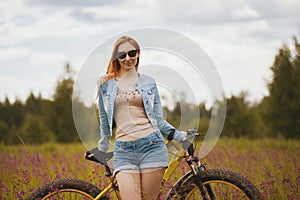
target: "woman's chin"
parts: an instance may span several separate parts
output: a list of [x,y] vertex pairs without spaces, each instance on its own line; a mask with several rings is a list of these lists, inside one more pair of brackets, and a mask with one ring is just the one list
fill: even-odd
[[134,68],[134,65],[126,65],[122,67],[124,68],[123,69],[127,71],[128,71]]

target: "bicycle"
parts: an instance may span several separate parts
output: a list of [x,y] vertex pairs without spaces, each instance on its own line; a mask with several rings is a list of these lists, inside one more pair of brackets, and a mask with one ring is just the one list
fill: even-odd
[[[162,186],[169,180],[184,158],[190,169],[191,170],[184,175],[173,185],[169,191],[166,200],[177,199],[184,200],[195,199],[212,200],[227,199],[236,199],[234,200],[242,199],[259,200],[263,199],[259,191],[254,184],[240,174],[226,169],[206,169],[206,166],[200,162],[199,158],[193,155],[187,155],[185,152],[180,155],[170,153],[173,158],[166,171],[163,178]],[[89,182],[82,180],[71,178],[64,178],[55,180],[49,183],[47,183],[37,189],[30,195],[29,199],[40,199],[44,200],[49,199],[79,199],[102,200],[108,200],[110,195],[114,199],[122,200],[121,198],[116,179],[114,178],[110,168],[106,161],[110,160],[113,156],[113,152],[109,152],[101,157],[93,156],[90,160],[97,162],[104,166],[106,171],[105,176],[109,178],[110,184],[101,190],[99,187]],[[172,142],[168,137],[167,144],[169,153],[175,150],[178,151],[181,147],[180,143]],[[187,135],[199,136],[193,128],[192,130],[185,131]]]

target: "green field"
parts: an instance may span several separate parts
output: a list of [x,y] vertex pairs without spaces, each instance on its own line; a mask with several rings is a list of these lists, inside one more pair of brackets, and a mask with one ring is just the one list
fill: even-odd
[[[266,199],[300,199],[300,141],[294,140],[271,139],[255,140],[221,138],[213,150],[202,162],[207,164],[207,168],[224,168],[233,170],[242,174],[252,181],[258,188]],[[31,191],[44,183],[57,178],[68,177],[74,177],[90,181],[100,187],[106,185],[108,181],[103,174],[103,167],[83,159],[83,155],[86,150],[82,144],[45,144],[38,146],[0,146],[0,165],[1,169],[0,176],[0,199],[23,199],[27,197]],[[170,183],[174,182],[178,177],[189,169],[183,163],[174,176]],[[164,191],[165,193],[170,185],[166,184]]]

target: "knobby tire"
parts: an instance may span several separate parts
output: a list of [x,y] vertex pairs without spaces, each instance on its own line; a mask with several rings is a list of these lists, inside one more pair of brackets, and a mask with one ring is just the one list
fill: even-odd
[[[96,197],[101,191],[98,187],[89,182],[77,179],[71,178],[61,178],[63,179],[58,179],[44,185],[35,190],[29,197],[28,200],[35,200],[39,199],[44,200],[49,199],[77,199],[75,198],[82,199],[92,199]],[[101,200],[108,200],[108,198],[102,196]],[[64,193],[68,193],[68,197],[64,197]],[[76,196],[80,194],[80,197]]]

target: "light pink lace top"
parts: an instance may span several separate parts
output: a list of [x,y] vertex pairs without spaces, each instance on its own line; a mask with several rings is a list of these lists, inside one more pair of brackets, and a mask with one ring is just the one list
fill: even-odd
[[138,90],[128,91],[123,91],[119,89],[118,90],[115,101],[114,114],[114,118],[116,125],[116,139],[123,140],[129,140],[136,139],[149,134],[155,131],[146,115],[142,100],[142,97]]

